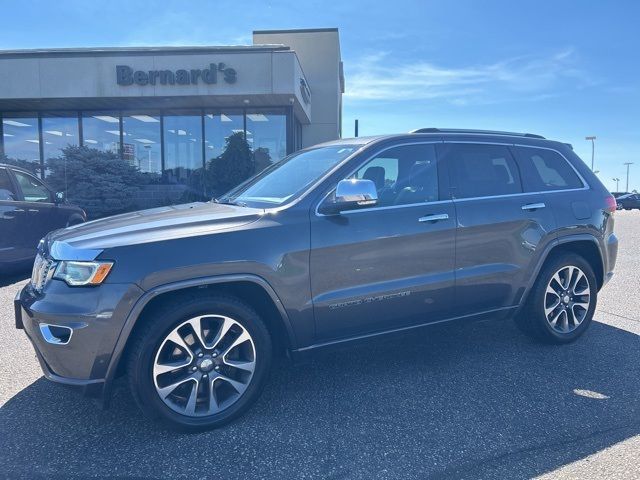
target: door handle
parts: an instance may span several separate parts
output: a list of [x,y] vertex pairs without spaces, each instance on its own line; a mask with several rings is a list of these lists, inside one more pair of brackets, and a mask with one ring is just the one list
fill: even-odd
[[435,222],[441,220],[446,220],[449,218],[448,214],[434,214],[430,215],[427,215],[419,218],[418,221],[421,222]]
[[526,211],[541,209],[546,207],[545,203],[539,202],[541,203],[532,203],[524,205],[521,208]]

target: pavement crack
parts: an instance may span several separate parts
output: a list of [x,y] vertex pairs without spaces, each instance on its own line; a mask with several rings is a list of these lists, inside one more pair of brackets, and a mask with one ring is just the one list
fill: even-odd
[[462,475],[477,471],[481,467],[496,463],[508,458],[519,455],[523,455],[552,448],[582,443],[598,437],[612,433],[629,429],[636,429],[640,426],[640,422],[631,422],[631,423],[591,432],[587,434],[558,440],[554,442],[544,442],[512,450],[489,457],[473,460],[462,464],[458,466],[451,467],[428,476],[432,479],[460,478]]
[[610,312],[604,310],[598,309],[598,312],[624,319],[631,321],[640,323],[640,319],[638,319]]

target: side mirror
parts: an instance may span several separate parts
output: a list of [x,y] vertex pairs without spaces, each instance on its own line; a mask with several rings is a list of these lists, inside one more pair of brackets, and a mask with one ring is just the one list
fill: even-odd
[[65,197],[65,196],[64,192],[60,191],[55,193],[55,203],[61,203],[64,201]]
[[361,179],[346,179],[340,181],[336,187],[335,198],[326,200],[321,207],[320,212],[326,214],[336,214],[345,211],[371,207],[376,205],[378,200],[377,190],[375,184],[371,180]]

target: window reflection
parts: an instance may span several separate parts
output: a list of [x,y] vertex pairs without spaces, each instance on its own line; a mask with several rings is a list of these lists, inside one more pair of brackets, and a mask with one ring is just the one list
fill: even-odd
[[171,183],[178,183],[187,184],[193,172],[203,167],[202,146],[202,117],[198,112],[172,112],[164,116],[164,131],[165,179]]
[[276,109],[270,109],[268,110],[248,110],[246,114],[247,129],[246,136],[254,156],[255,167],[256,171],[261,171],[272,163],[277,161],[285,157],[287,153],[286,130],[286,115],[284,110]]
[[148,173],[161,173],[161,148],[160,117],[158,113],[148,112],[150,113],[128,114],[123,117],[123,159],[138,167],[140,171]]
[[71,145],[79,145],[78,124],[78,119],[76,114],[61,115],[51,114],[43,115],[42,121],[44,158],[45,162],[50,158],[60,157],[64,148]]
[[84,112],[82,117],[83,137],[83,144],[88,147],[104,151],[118,154],[120,150],[120,138],[119,115],[117,112]]
[[8,159],[13,163],[23,166],[32,170],[40,163],[39,145],[38,120],[37,115],[32,115],[24,114],[20,115],[4,114],[2,118],[3,128],[4,152]]
[[220,113],[206,113],[204,118],[205,126],[205,150],[206,160],[210,161],[221,155],[225,148],[227,139],[234,133],[240,132],[244,132],[244,123],[242,111],[234,113],[227,111]]

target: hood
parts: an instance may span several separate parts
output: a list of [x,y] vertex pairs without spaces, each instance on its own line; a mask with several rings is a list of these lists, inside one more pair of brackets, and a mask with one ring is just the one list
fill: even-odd
[[[86,253],[94,258],[104,249],[128,245],[139,244],[214,233],[220,231],[236,228],[258,220],[264,211],[260,209],[213,203],[191,203],[128,213],[84,223],[50,233],[46,238],[44,243],[54,258],[65,259],[85,259]],[[80,253],[84,250],[85,254]]]

